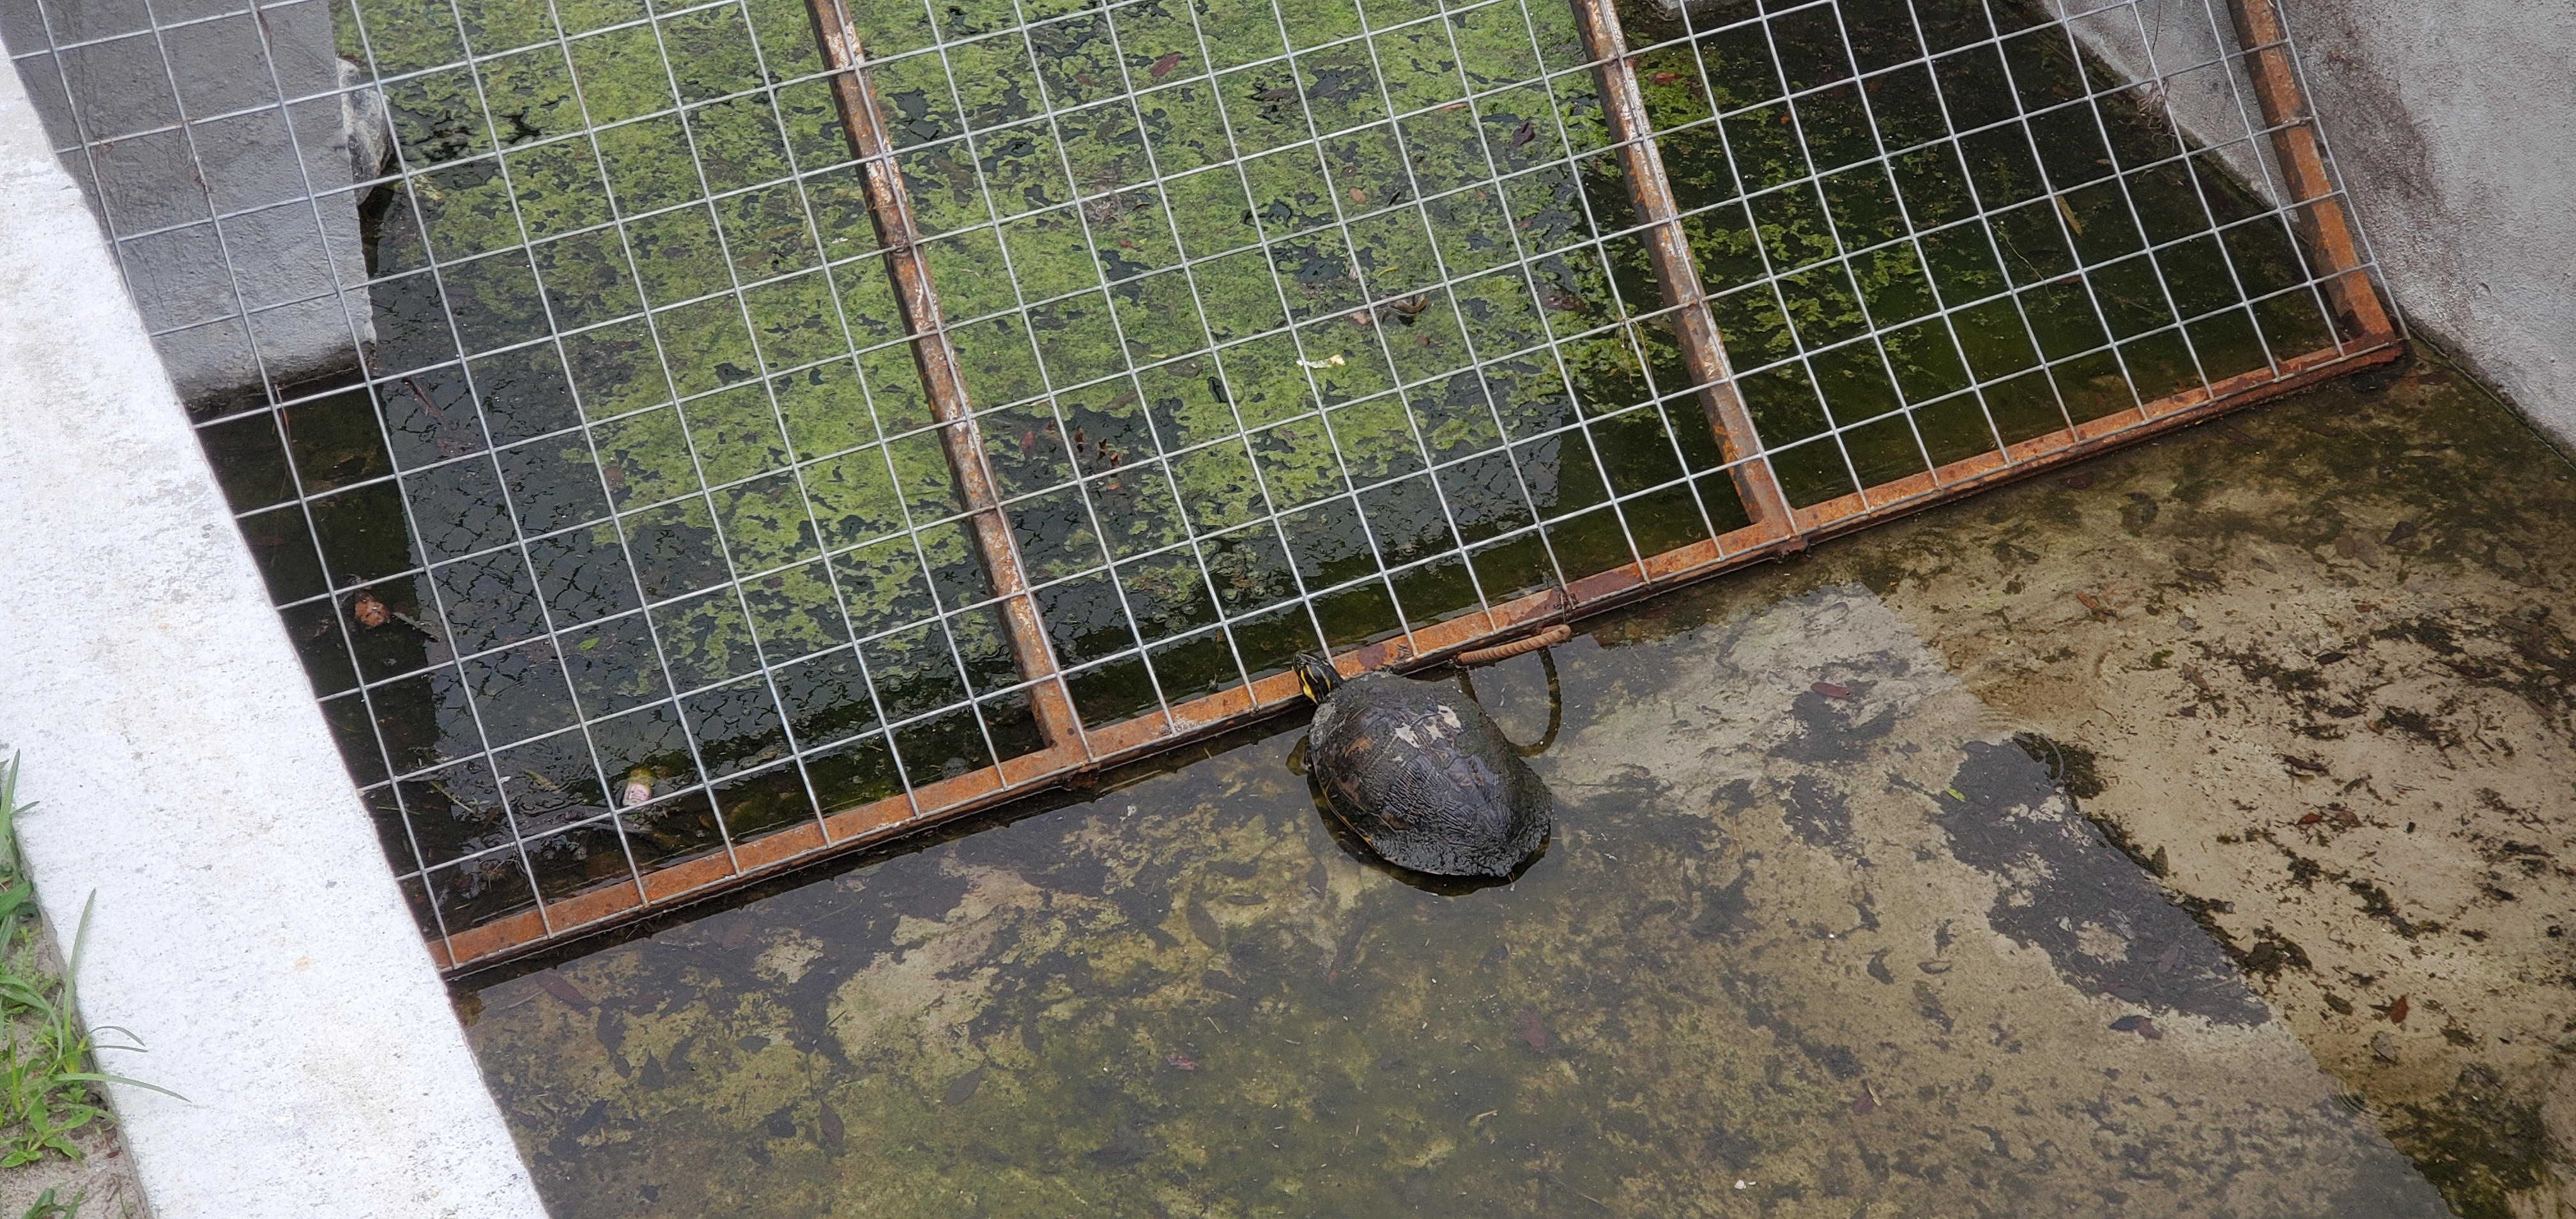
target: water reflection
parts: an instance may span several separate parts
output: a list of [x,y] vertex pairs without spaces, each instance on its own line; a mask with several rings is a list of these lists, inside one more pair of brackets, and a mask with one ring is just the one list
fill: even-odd
[[[1747,611],[1661,608],[1561,650],[1564,730],[1536,765],[1561,800],[1552,850],[1512,884],[1444,895],[1405,886],[1336,845],[1287,759],[1293,727],[1100,798],[883,859],[482,992],[472,1036],[556,1214],[1378,1214],[1853,1214],[2016,1213],[2443,1215],[2433,1191],[2349,1109],[2186,913],[2090,825],[2065,791],[2066,755],[2017,743],[1872,596],[1846,587]],[[1528,656],[1477,673],[1477,693],[1515,739],[1535,738],[1548,717],[1544,666]]]

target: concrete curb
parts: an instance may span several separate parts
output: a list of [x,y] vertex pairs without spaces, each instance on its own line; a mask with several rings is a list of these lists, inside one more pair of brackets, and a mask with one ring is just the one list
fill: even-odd
[[103,1063],[187,1095],[186,1103],[135,1088],[110,1088],[148,1199],[163,1219],[412,1216],[500,1219],[544,1213],[386,866],[278,618],[79,190],[54,159],[16,71],[0,71],[0,531],[15,578],[0,602],[0,749],[24,754],[20,799],[41,804],[20,826],[49,920],[66,950],[85,898],[98,896],[79,988],[86,1019],[132,1030],[151,1052]]

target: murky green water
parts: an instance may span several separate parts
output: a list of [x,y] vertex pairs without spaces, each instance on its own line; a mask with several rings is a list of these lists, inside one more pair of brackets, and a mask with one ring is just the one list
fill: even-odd
[[[1559,651],[1563,731],[1537,763],[1563,806],[1551,850],[1515,884],[1444,896],[1412,888],[1334,839],[1288,761],[1288,726],[1123,790],[909,849],[471,995],[471,1035],[556,1214],[1704,1214],[2442,1215],[2434,1191],[2352,1111],[2191,918],[2075,811],[2088,759],[1997,722],[1865,588],[1840,585],[1765,605],[1711,591],[1609,625]],[[1516,737],[1539,738],[1549,716],[1542,662],[1531,656],[1479,672],[1475,690]]]
[[[803,4],[784,0],[698,5],[341,2],[341,44],[385,82],[403,172],[366,201],[376,334],[369,383],[272,412],[206,419],[202,432],[426,932],[453,931],[1036,749],[1041,744],[925,401]],[[991,464],[1077,710],[1100,726],[1283,669],[1295,651],[1366,643],[1725,532],[1745,519],[1668,337],[1570,11],[1560,4],[1243,0],[1020,6],[855,6]],[[1627,14],[1654,117],[1727,343],[1795,500],[1809,503],[2324,344],[2329,337],[2281,223],[2022,9],[1941,2],[1853,4],[1699,8],[1692,35],[1641,7]]]

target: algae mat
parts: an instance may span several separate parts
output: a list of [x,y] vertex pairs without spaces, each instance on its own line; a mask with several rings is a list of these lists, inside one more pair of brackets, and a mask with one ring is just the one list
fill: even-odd
[[[1565,725],[1538,764],[1563,804],[1550,852],[1514,884],[1445,897],[1415,889],[1346,852],[1322,826],[1283,730],[1123,791],[895,856],[479,992],[472,1036],[556,1213],[1349,1215],[1381,1213],[2443,1215],[2436,1194],[2348,1105],[2202,930],[2085,821],[2057,781],[2065,755],[1998,722],[1867,589],[1843,584],[1610,647],[1587,638],[1559,651]],[[1483,670],[1478,692],[1519,739],[1539,738],[1548,720],[1540,659]]]

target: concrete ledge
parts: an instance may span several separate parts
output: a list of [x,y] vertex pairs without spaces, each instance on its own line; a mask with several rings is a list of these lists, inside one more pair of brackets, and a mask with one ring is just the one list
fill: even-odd
[[0,70],[0,534],[14,579],[0,601],[0,749],[23,752],[22,798],[42,805],[21,823],[26,852],[57,936],[68,938],[93,890],[98,903],[80,983],[86,1019],[131,1029],[151,1051],[106,1063],[187,1095],[188,1103],[136,1089],[111,1088],[148,1199],[164,1219],[542,1216],[542,1208],[466,1044],[262,584],[78,188],[55,160],[16,72]]

